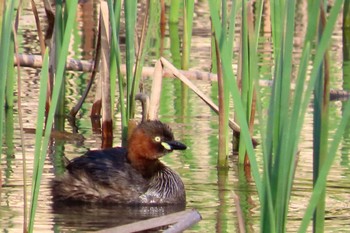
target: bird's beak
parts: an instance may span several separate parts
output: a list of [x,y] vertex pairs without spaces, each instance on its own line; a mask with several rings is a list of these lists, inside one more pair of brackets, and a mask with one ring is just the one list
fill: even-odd
[[186,145],[178,141],[174,141],[176,140],[172,141],[164,142],[161,143],[163,147],[167,150],[184,150],[188,147]]

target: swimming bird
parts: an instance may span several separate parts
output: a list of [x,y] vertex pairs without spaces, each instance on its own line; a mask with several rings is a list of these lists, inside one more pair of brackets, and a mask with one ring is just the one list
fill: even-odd
[[93,150],[86,152],[83,156],[75,158],[69,162],[63,175],[54,179],[52,183],[52,193],[54,201],[76,201],[98,203],[115,203],[120,204],[143,205],[184,204],[186,199],[184,184],[178,174],[159,160],[159,158],[174,150],[185,150],[187,146],[180,142],[175,140],[172,132],[169,126],[157,120],[147,120],[139,124],[133,131],[128,140],[127,148],[118,147],[100,150]]

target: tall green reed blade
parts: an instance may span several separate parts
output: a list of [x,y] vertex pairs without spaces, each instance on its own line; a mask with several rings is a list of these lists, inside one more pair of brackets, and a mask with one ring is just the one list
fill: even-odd
[[172,23],[177,24],[179,20],[180,4],[180,0],[171,0],[170,7],[169,18],[169,22]]
[[343,135],[346,128],[346,125],[350,119],[350,101],[348,100],[343,111],[342,119],[335,133],[334,132],[334,137],[329,148],[327,152],[327,156],[321,169],[319,173],[318,179],[314,185],[314,189],[310,198],[309,202],[298,231],[300,233],[306,232],[308,226],[314,213],[315,209],[324,190],[326,185],[328,175],[335,158],[337,151]]
[[[229,103],[228,104],[229,96],[228,87],[224,85],[223,75],[221,69],[220,51],[217,39],[213,34],[211,38],[212,42],[212,68],[211,66],[212,72],[217,72],[218,82],[218,90],[219,122],[218,133],[219,131],[218,150],[218,156],[217,163],[219,167],[227,167],[228,142],[228,125],[229,111],[228,107]],[[223,33],[226,34],[226,23],[227,19],[226,14],[226,9],[222,6],[227,2],[223,1],[217,1],[217,9],[221,9],[219,13],[222,15],[222,27],[224,28]],[[212,31],[214,30],[212,26]]]
[[[316,182],[320,169],[324,164],[324,162],[327,156],[328,138],[328,133],[329,129],[328,125],[329,119],[329,94],[330,90],[329,69],[329,58],[328,51],[325,55],[325,58],[322,65],[319,69],[317,77],[316,82],[314,93],[314,108],[313,115],[314,113],[313,141],[313,179],[314,183]],[[314,214],[313,224],[314,228],[314,232],[324,232],[325,205],[325,198],[326,190],[324,189]],[[323,28],[325,23],[325,9],[321,6],[320,22],[319,29],[319,34],[322,35]]]
[[[305,38],[304,47],[301,59],[299,63],[299,68],[298,75],[296,81],[296,86],[294,96],[294,101],[292,107],[292,123],[291,121],[292,126],[290,128],[292,129],[289,134],[290,139],[295,139],[296,143],[294,144],[289,144],[288,150],[291,150],[293,154],[297,153],[300,134],[302,127],[306,110],[308,106],[310,100],[314,85],[314,79],[311,79],[305,92],[305,85],[307,73],[307,67],[311,57],[311,45],[315,37],[315,28],[317,25],[317,19],[319,12],[318,10],[320,2],[315,0],[309,8],[315,9],[317,10],[310,11],[308,19],[307,32]],[[314,58],[314,65],[317,65],[319,61],[315,63],[316,60]],[[319,49],[320,55],[323,52]],[[315,77],[312,74],[311,77]]]
[[180,47],[179,28],[179,24],[178,26],[179,20],[180,4],[180,0],[171,0],[170,6],[169,19],[169,30],[170,46],[170,50],[172,61],[172,62],[176,68],[180,69],[181,67],[181,51]]
[[[59,0],[56,4],[55,30],[55,55],[55,67],[57,66],[63,41],[64,32],[65,28],[65,24],[67,21],[68,14],[69,8],[69,2],[65,6],[66,9],[64,9],[63,2],[65,1]],[[65,94],[66,90],[65,85],[65,75],[63,75],[64,79],[62,83],[63,86],[62,86],[60,90],[60,94],[56,111],[56,118],[54,122],[54,128],[57,130],[62,131],[64,130],[65,118]]]
[[[139,90],[140,79],[141,79],[142,68],[144,64],[145,56],[150,47],[151,37],[155,38],[159,36],[158,34],[159,30],[156,30],[159,28],[160,16],[161,11],[159,1],[155,0],[148,0],[146,5],[146,9],[144,13],[144,18],[143,22],[141,35],[139,41],[140,41],[136,59],[135,72],[133,81],[132,85],[131,98],[134,100],[136,95]],[[133,118],[135,111],[135,101],[132,101],[131,104],[131,115]]]
[[[111,31],[110,48],[110,69],[109,73],[110,77],[111,105],[113,109],[115,103],[116,87],[117,80],[118,74],[119,76],[118,69],[120,72],[120,67],[121,66],[117,67],[118,61],[117,63],[118,58],[117,58],[119,55],[119,62],[120,60],[120,52],[118,55],[115,50],[113,48],[120,45],[114,45],[115,41],[114,43],[112,32]],[[111,10],[116,13],[114,18],[110,18],[113,16],[108,11],[110,25],[114,24],[115,26],[113,30],[114,30],[119,33],[120,23],[121,5],[121,1],[119,0],[118,1],[114,1],[114,5],[112,9]],[[108,8],[112,7],[112,5],[111,1],[107,1],[108,7]]]
[[[193,21],[194,7],[194,1],[192,0],[184,0],[183,3],[183,29],[182,48],[181,67],[184,71],[185,70],[189,69],[190,63],[190,55],[191,45]],[[181,83],[181,115],[185,115],[188,108],[188,87],[183,83]]]
[[42,139],[43,132],[45,119],[45,106],[46,102],[47,84],[49,74],[49,68],[48,50],[46,50],[43,60],[43,64],[41,72],[40,83],[39,99],[38,110],[37,123],[35,139],[35,152],[33,172],[32,189],[32,196],[29,220],[28,232],[32,232],[33,230],[35,214],[37,206],[37,201],[36,201],[38,194],[38,190],[35,192],[34,190],[39,188],[40,182],[38,182],[38,178],[39,174],[41,160],[45,160],[46,154],[41,152],[42,144],[43,144]]
[[14,1],[4,1],[5,6],[4,9],[5,9],[4,14],[2,20],[2,27],[0,41],[0,98],[0,156],[2,153],[2,145],[3,125],[4,120],[5,98],[5,93],[7,82],[7,75],[8,71],[7,67],[10,60],[9,54],[11,34],[14,10]]
[[36,136],[35,157],[33,173],[32,198],[31,203],[30,219],[29,224],[28,231],[33,233],[34,222],[37,205],[42,173],[48,146],[56,109],[58,103],[58,99],[60,94],[60,88],[62,87],[62,83],[64,79],[63,75],[64,75],[65,66],[68,54],[68,49],[72,27],[73,27],[76,14],[77,6],[77,0],[74,0],[67,2],[67,20],[65,24],[66,26],[64,32],[62,46],[59,52],[59,59],[57,63],[55,78],[55,85],[53,91],[51,104],[49,112],[47,118],[45,131],[43,139],[41,141],[42,130],[44,119],[43,113],[44,109],[42,106],[43,99],[45,99],[45,88],[46,84],[45,79],[47,79],[48,71],[48,62],[47,53],[46,51],[44,59],[45,67],[43,64],[43,74],[42,74],[44,81],[41,82],[41,88],[44,89],[40,91],[40,97],[39,102],[40,106],[38,116],[37,129]]
[[[322,64],[324,55],[329,45],[336,20],[340,11],[343,1],[341,0],[340,1],[336,1],[330,12],[325,28],[317,47],[313,61],[313,67],[310,76],[310,80],[306,90],[303,95],[304,98],[301,101],[302,108],[294,107],[295,113],[298,117],[297,116],[298,121],[296,121],[295,128],[297,134],[300,134],[304,118],[301,116],[304,116],[312,94],[313,88],[314,88],[319,68]],[[312,38],[306,43],[311,44]],[[313,16],[317,17],[317,13],[316,15],[311,15],[311,20]],[[297,145],[295,145],[294,151],[298,150],[296,149]],[[316,6],[312,6],[313,8]],[[319,7],[315,8],[318,9]]]
[[[264,198],[262,204],[261,214],[262,218],[261,223],[261,227],[262,231],[274,232],[279,231],[283,232],[284,228],[284,224],[286,217],[286,204],[290,198],[285,192],[281,192],[280,189],[289,190],[284,185],[288,184],[287,180],[290,179],[289,175],[289,168],[285,166],[279,170],[278,167],[284,162],[280,158],[281,152],[285,143],[282,136],[283,132],[288,126],[288,111],[286,107],[289,101],[290,83],[290,73],[286,72],[291,69],[291,51],[292,47],[287,38],[293,38],[294,26],[294,5],[289,5],[293,2],[290,1],[285,5],[277,1],[271,2],[271,18],[273,31],[274,59],[275,66],[274,75],[274,84],[272,90],[272,95],[270,100],[267,131],[262,130],[266,135],[263,142],[264,164]],[[290,158],[286,156],[286,161]],[[280,7],[283,9],[276,9]]]
[[59,53],[58,51],[60,51],[62,44],[63,36],[64,32],[63,13],[63,0],[58,0],[56,1],[55,10],[55,15],[56,13],[55,22],[55,26],[54,24],[55,30],[55,49],[57,52],[54,54],[56,55],[55,58],[56,64],[59,58]]
[[193,24],[194,4],[194,0],[184,0],[183,14],[184,14],[183,18],[184,26],[183,38],[182,59],[182,69],[186,70],[189,68],[190,52],[191,47],[192,31]]
[[[290,112],[288,108],[290,101],[290,92],[294,27],[295,1],[289,1],[285,2],[273,1],[271,7],[272,7],[271,14],[272,27],[274,36],[274,61],[275,65],[274,76],[274,82],[271,100],[270,98],[269,114],[266,135],[263,148],[264,154],[264,171],[265,189],[264,187],[265,196],[262,211],[263,218],[261,224],[262,231],[271,232],[284,232],[285,230],[288,211],[288,206],[290,198],[290,192],[294,175],[294,167],[296,155],[296,151],[288,149],[288,148],[298,144],[294,134],[288,133],[295,129],[289,124],[295,122],[299,119],[290,117]],[[294,95],[297,99],[302,93],[297,94],[298,89]],[[309,56],[304,56],[303,59],[307,58]]]
[[[246,121],[249,122],[251,121],[252,103],[254,89],[253,86],[253,77],[250,73],[251,67],[251,57],[252,59],[251,53],[256,52],[250,46],[248,35],[248,29],[253,32],[250,28],[254,25],[248,21],[254,21],[248,18],[248,5],[245,0],[242,0],[242,26],[241,32],[240,67],[241,87],[242,104],[245,110],[246,116]],[[239,156],[238,160],[240,164],[243,164],[245,160],[246,154],[245,144],[243,140],[240,140],[239,145]]]
[[[292,108],[290,117],[284,113],[280,113],[277,111],[287,111],[282,107],[291,102],[284,98],[279,99],[280,103],[276,104],[270,103],[267,137],[264,152],[269,154],[264,155],[265,167],[269,169],[263,173],[267,192],[264,200],[262,216],[263,216],[262,231],[275,232],[284,232],[285,230],[289,202],[294,175],[297,150],[301,129],[305,115],[315,82],[317,71],[322,61],[324,52],[329,42],[337,13],[332,9],[326,28],[320,43],[316,50],[316,55],[313,64],[314,65],[306,91],[304,89],[307,66],[310,56],[310,46],[315,34],[307,33],[304,46],[304,50],[300,62],[296,88],[294,95]],[[292,40],[287,40],[293,36],[292,31],[288,33],[288,29],[295,27],[291,26],[293,12],[288,12],[295,9],[295,2],[287,2],[287,13],[281,14],[286,16],[286,33],[286,38],[281,41],[282,49],[277,62],[281,62],[280,67],[283,63],[283,67],[278,68],[279,64],[275,65],[278,70],[275,74],[280,74],[285,80],[291,72],[285,70],[286,68],[291,70],[291,50],[288,46],[293,47]],[[316,25],[314,20],[318,15],[318,11],[312,10],[309,16],[308,29],[312,25]],[[274,88],[279,88],[283,89],[285,85],[291,85],[278,80],[279,76],[275,76]],[[279,90],[273,92],[273,96],[270,100],[275,101],[278,93],[284,94]],[[319,5],[313,5],[312,9],[319,9]],[[277,134],[271,138],[270,134]],[[275,219],[271,219],[270,216],[275,216]],[[277,117],[271,115],[276,113]],[[282,106],[283,100],[285,104]],[[285,91],[289,90],[286,87]],[[335,9],[339,10],[336,6]]]
[[[121,73],[121,55],[119,45],[119,37],[118,37],[120,21],[121,1],[116,1],[113,7],[112,0],[108,0],[108,5],[110,17],[112,42],[111,45],[111,52],[110,56],[111,56],[112,73],[110,73],[110,77],[117,75],[118,80],[119,98],[119,106],[121,115],[122,141],[122,145],[126,145],[127,137],[128,118],[124,98],[124,87],[125,83],[123,77]],[[116,71],[113,70],[116,69]]]
[[[228,145],[229,141],[228,132],[228,122],[229,114],[230,86],[224,84],[223,80],[218,80],[218,84],[219,88],[218,92],[219,98],[218,97],[219,103],[219,139],[218,162],[218,166],[227,166]],[[239,8],[239,3],[236,1],[232,1],[231,9],[227,9],[227,1],[217,1],[217,10],[221,9],[219,12],[222,16],[221,24],[223,37],[231,43],[227,43],[227,50],[232,51],[233,49],[234,39],[235,25],[236,15]],[[213,37],[212,35],[212,72],[218,72],[218,78],[222,79],[221,68],[221,63],[219,54],[219,50],[217,39],[214,34],[214,29],[212,24]],[[232,53],[230,58],[231,62],[234,54]],[[230,14],[226,17],[229,10]]]
[[[260,30],[262,17],[263,7],[264,0],[256,1],[256,11],[253,15],[253,3],[251,2],[248,3],[248,11],[247,15],[248,21],[247,19],[248,25],[248,34],[249,56],[249,73],[251,81],[250,87],[255,89],[251,94],[250,98],[254,98],[253,95],[257,95],[258,91],[254,91],[258,89],[259,85],[255,85],[259,83],[258,76],[259,78],[258,59],[258,43],[259,37],[258,37]],[[250,123],[253,123],[254,119],[250,119]],[[260,98],[255,98],[258,99]]]
[[[300,227],[298,232],[305,232],[316,206],[326,187],[327,175],[334,160],[339,143],[346,126],[346,122],[348,121],[350,108],[348,103],[345,108],[343,116],[336,132],[332,143],[326,154],[327,155],[319,173],[317,180],[314,186],[313,192],[307,209]],[[329,45],[336,21],[344,1],[339,0],[335,2],[330,12],[320,40],[318,46],[314,60],[313,67],[310,77],[310,85],[315,85],[316,81],[318,75],[323,61],[324,55]],[[307,97],[311,96],[311,92],[306,92]],[[321,125],[327,129],[327,125]],[[319,227],[314,225],[315,229]],[[326,135],[321,135],[322,138]],[[322,225],[324,223],[319,223]]]
[[219,10],[215,0],[209,0],[210,13],[214,30],[216,38],[219,43],[220,52],[220,56],[222,63],[223,74],[225,85],[231,86],[230,91],[232,96],[238,121],[240,125],[241,129],[241,138],[246,142],[247,151],[250,161],[252,169],[252,174],[255,181],[260,201],[262,198],[262,184],[256,159],[247,122],[246,121],[246,115],[243,109],[242,101],[239,92],[237,84],[234,79],[234,76],[231,63],[232,51],[228,50],[229,44],[233,41],[227,41],[222,32],[222,26],[220,21]]
[[135,36],[135,31],[137,12],[137,1],[132,0],[130,1],[124,1],[125,18],[126,28],[126,77],[127,83],[126,81],[127,87],[127,119],[129,119],[134,116],[132,116],[132,102],[136,101],[132,98],[131,92],[132,94],[132,85],[134,77],[135,52],[134,40]]

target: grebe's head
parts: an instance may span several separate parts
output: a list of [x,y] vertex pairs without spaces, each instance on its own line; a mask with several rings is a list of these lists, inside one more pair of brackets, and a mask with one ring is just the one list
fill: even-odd
[[159,121],[155,120],[153,121],[145,121],[139,124],[134,130],[129,139],[128,144],[128,153],[139,158],[141,157],[145,159],[152,160],[157,159],[162,156],[174,150],[184,150],[188,147],[180,142],[175,140],[172,132],[169,126]]

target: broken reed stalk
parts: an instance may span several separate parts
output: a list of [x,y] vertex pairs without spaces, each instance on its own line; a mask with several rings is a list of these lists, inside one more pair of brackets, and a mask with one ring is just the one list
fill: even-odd
[[[86,60],[80,60],[69,58],[67,59],[66,68],[68,70],[75,71],[88,72],[92,72],[94,68],[94,62]],[[42,57],[38,55],[33,55],[19,54],[18,61],[15,58],[15,65],[19,64],[23,67],[38,68],[42,68]],[[211,73],[199,71],[191,71],[179,70],[181,73],[190,79],[194,80],[209,81],[217,81],[217,75]],[[154,72],[154,67],[143,67],[142,72],[142,76],[144,77],[148,76],[152,76]],[[169,69],[163,69],[163,77],[174,77]],[[121,65],[121,72],[124,76],[126,74],[126,64]]]
[[199,222],[202,218],[200,214],[200,213],[195,210],[192,210],[192,211],[188,213],[184,213],[183,217],[176,223],[164,231],[162,232],[165,233],[180,233],[184,231]]
[[171,230],[172,227],[163,232],[169,233],[180,232],[188,228],[201,220],[201,216],[198,211],[194,210],[187,210],[178,212],[166,215],[159,217],[153,218],[132,223],[121,226],[116,227],[97,231],[97,233],[109,233],[116,232],[121,233],[138,232],[156,228],[180,222],[187,222],[188,227],[184,229],[176,228],[180,230],[174,231]]
[[150,103],[149,97],[146,94],[142,93],[138,93],[137,95],[136,93],[135,100],[139,100],[141,102],[142,108],[142,119],[141,121],[143,122],[149,119],[148,115],[149,111]]
[[[165,58],[161,57],[160,60],[162,62],[163,66],[170,70],[175,77],[179,78],[179,79],[196,93],[198,97],[200,97],[212,110],[218,114],[219,113],[219,109],[217,105],[208,97],[200,90],[186,77],[178,70],[168,61]],[[233,130],[237,132],[240,132],[240,128],[238,124],[233,121],[234,120],[229,119],[229,127]],[[253,145],[257,145],[259,143],[253,138],[252,137]]]
[[157,60],[156,64],[155,65],[153,79],[151,93],[149,109],[148,115],[148,119],[153,120],[158,119],[158,115],[160,99],[162,86],[162,77],[163,69],[162,64],[160,60]]

